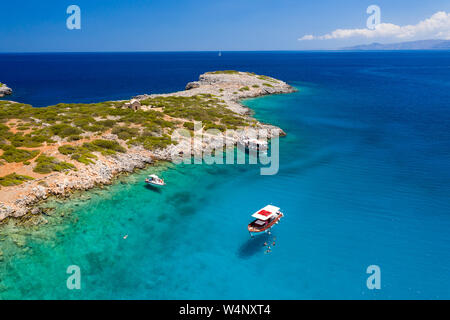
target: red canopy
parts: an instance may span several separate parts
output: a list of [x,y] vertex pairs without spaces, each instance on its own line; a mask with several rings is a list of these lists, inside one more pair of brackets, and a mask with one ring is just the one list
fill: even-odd
[[272,214],[272,212],[265,210],[261,210],[257,213],[266,217],[267,217]]

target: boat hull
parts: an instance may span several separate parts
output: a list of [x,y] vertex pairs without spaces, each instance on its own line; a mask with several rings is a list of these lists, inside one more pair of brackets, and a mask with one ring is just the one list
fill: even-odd
[[159,187],[161,187],[165,185],[165,183],[161,184],[156,183],[146,180],[145,182],[149,185]]
[[266,225],[259,227],[255,226],[253,222],[248,225],[248,231],[251,233],[258,233],[263,232],[271,228],[280,221],[280,220],[283,216],[283,213],[280,213],[278,216],[269,223]]

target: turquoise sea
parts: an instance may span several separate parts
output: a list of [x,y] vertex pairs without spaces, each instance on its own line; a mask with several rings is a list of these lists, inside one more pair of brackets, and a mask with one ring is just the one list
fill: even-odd
[[[111,186],[75,195],[68,201],[54,199],[45,205],[52,208],[45,225],[25,228],[10,224],[0,228],[0,299],[377,299],[450,299],[450,52],[223,52],[221,57],[214,53],[0,55],[0,79],[17,91],[11,99],[40,106],[61,102],[94,101],[125,98],[144,92],[168,92],[181,88],[207,70],[236,69],[270,75],[287,81],[299,89],[296,93],[258,98],[245,101],[259,120],[280,126],[289,134],[280,140],[280,170],[276,176],[260,176],[258,165],[179,165],[160,163],[129,176],[122,176]],[[251,213],[270,203],[281,207],[286,216],[269,237],[264,235],[251,239],[246,229]],[[366,285],[369,265],[379,265],[381,272],[381,290],[369,290]],[[67,290],[68,265],[78,265],[81,270],[81,290]],[[146,175],[155,172],[164,177],[168,185],[161,190],[149,189],[143,182]],[[263,243],[274,240],[272,251],[266,255]],[[66,65],[69,77],[63,78],[59,65]]]

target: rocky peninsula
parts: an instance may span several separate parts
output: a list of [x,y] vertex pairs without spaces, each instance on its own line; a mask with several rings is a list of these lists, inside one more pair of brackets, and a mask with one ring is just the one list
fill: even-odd
[[[171,140],[171,133],[178,128],[194,131],[194,122],[201,122],[204,129],[237,130],[231,138],[234,144],[246,137],[246,130],[250,128],[267,129],[269,136],[285,134],[280,128],[256,121],[251,115],[251,111],[239,102],[243,99],[265,95],[294,92],[294,88],[282,81],[270,77],[247,72],[228,70],[211,72],[200,75],[199,80],[186,84],[186,90],[167,94],[139,95],[130,100],[83,104],[61,104],[40,108],[12,101],[0,101],[0,221],[10,218],[40,213],[37,203],[51,196],[65,196],[76,190],[86,190],[102,184],[108,184],[120,173],[131,172],[138,168],[142,168],[156,160],[171,160],[177,143]],[[208,148],[208,140],[198,147],[204,149]]]

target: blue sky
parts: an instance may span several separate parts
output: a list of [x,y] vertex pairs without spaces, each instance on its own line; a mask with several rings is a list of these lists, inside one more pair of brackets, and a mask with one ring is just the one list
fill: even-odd
[[[25,0],[23,1],[3,1],[1,5],[0,18],[0,52],[82,51],[156,51],[247,50],[294,50],[331,49],[355,44],[375,42],[377,39],[358,37],[324,40],[298,41],[303,35],[326,35],[336,29],[366,28],[367,13],[366,9],[369,5],[376,4],[381,8],[381,23],[391,23],[399,26],[414,25],[440,11],[450,13],[450,1],[446,0],[395,0],[344,0],[340,1],[264,0],[166,0],[162,1],[150,0],[69,0]],[[81,8],[81,30],[70,30],[66,29],[67,7],[74,4]],[[390,37],[381,38],[387,42],[393,42],[398,39]],[[415,37],[424,38],[431,35],[420,33]]]

